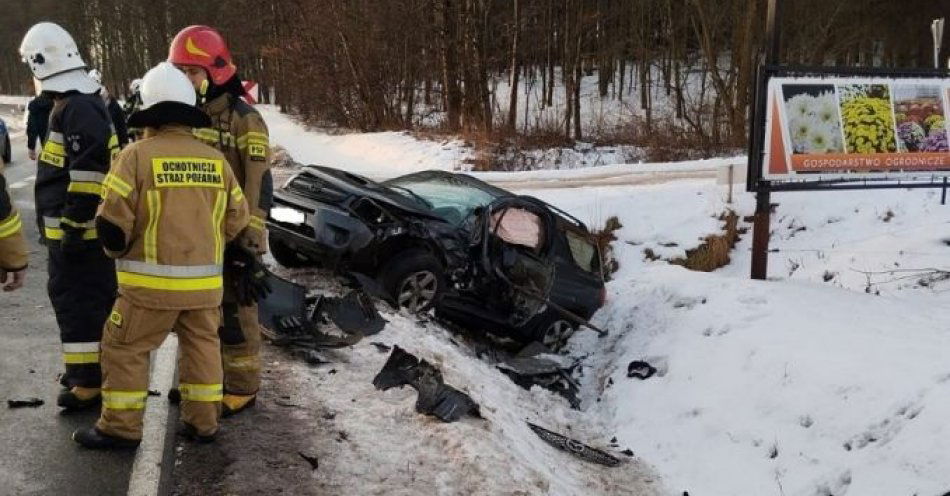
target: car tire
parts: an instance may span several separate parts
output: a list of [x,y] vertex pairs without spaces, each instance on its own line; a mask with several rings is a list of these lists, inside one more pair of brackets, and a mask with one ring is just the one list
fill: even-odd
[[534,340],[546,346],[553,351],[559,351],[564,348],[570,338],[577,330],[579,326],[553,310],[549,310],[543,313],[541,317],[535,325],[533,331],[533,336]]
[[444,291],[446,284],[443,267],[436,257],[428,251],[422,250],[410,250],[398,254],[391,259],[380,272],[379,279],[385,289],[399,306],[407,309],[413,313],[423,313],[433,308],[439,301]]
[[310,260],[298,253],[279,239],[270,238],[269,243],[270,251],[277,263],[286,268],[299,268],[314,265]]

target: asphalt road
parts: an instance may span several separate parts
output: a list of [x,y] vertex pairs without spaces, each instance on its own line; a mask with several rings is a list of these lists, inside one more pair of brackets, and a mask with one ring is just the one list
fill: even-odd
[[[30,267],[25,287],[14,293],[0,293],[0,334],[4,345],[0,357],[0,400],[33,398],[41,398],[45,403],[37,408],[10,409],[0,402],[0,493],[22,495],[117,495],[126,493],[134,452],[94,452],[82,449],[68,438],[74,429],[90,425],[96,420],[97,412],[62,416],[54,402],[60,388],[56,378],[62,369],[58,330],[45,287],[47,259],[44,248],[37,243],[37,232],[33,207],[33,179],[36,167],[28,160],[21,126],[8,114],[4,112],[1,116],[20,135],[13,138],[13,163],[4,170],[16,206],[20,210],[30,247]],[[164,398],[150,398],[150,401],[164,401]]]

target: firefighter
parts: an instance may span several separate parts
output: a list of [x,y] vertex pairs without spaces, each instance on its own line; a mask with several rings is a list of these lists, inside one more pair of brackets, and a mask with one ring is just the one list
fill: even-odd
[[[267,128],[260,114],[240,98],[245,93],[225,41],[218,32],[208,26],[191,26],[180,31],[172,41],[168,59],[186,74],[197,92],[202,109],[210,116],[213,125],[194,130],[196,137],[224,152],[247,197],[251,217],[249,225],[239,236],[239,245],[259,258],[266,252],[266,236],[264,220],[272,202],[273,188],[269,165],[270,152]],[[249,298],[243,301],[230,291],[226,291],[222,307],[223,323],[221,332],[222,354],[225,376],[225,395],[222,403],[224,416],[230,416],[254,405],[260,382],[260,358],[261,336],[256,303]]]
[[12,202],[3,173],[3,161],[0,157],[0,284],[6,293],[20,288],[24,283],[28,261],[26,245],[22,230],[22,221]]
[[248,222],[247,202],[223,154],[193,138],[191,127],[207,127],[211,120],[195,106],[196,96],[188,80],[173,65],[163,62],[144,75],[142,87],[142,109],[129,117],[133,126],[146,129],[146,138],[130,145],[119,154],[105,182],[106,192],[96,218],[96,225],[107,254],[116,258],[120,294],[109,317],[102,339],[103,398],[101,415],[95,426],[75,431],[72,439],[90,449],[135,448],[141,440],[149,379],[149,352],[159,347],[171,330],[177,332],[181,352],[179,364],[182,434],[199,441],[212,441],[217,431],[223,378],[218,333],[223,287],[222,267],[226,258],[225,244],[238,235]]
[[118,152],[118,142],[111,126],[108,113],[98,93],[99,85],[89,77],[77,46],[70,34],[56,24],[44,22],[35,25],[26,33],[19,51],[44,92],[52,96],[55,104],[50,116],[48,135],[38,159],[35,187],[36,212],[42,240],[48,249],[48,292],[61,333],[65,371],[60,380],[65,389],[56,400],[60,407],[74,410],[98,405],[101,379],[99,360],[99,343],[104,322],[108,316],[116,294],[115,264],[103,253],[93,222],[111,156]]
[[[141,98],[140,89],[142,80],[138,78],[130,82],[129,90],[129,94],[123,107],[123,111],[127,122],[128,117],[141,108]],[[142,130],[132,127],[127,126],[129,138],[130,142],[141,139]]]
[[120,149],[124,148],[130,140],[126,122],[126,116],[123,111],[122,107],[102,83],[102,73],[97,69],[93,69],[88,72],[90,77],[100,85],[99,93],[109,113],[112,124],[117,136]]

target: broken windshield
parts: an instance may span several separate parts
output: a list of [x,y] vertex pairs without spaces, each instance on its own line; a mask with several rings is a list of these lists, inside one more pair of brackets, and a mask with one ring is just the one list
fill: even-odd
[[494,200],[494,195],[450,176],[442,177],[419,177],[408,176],[390,181],[385,184],[400,193],[413,198],[418,197],[427,202],[434,213],[454,224],[458,225],[477,208],[486,206]]

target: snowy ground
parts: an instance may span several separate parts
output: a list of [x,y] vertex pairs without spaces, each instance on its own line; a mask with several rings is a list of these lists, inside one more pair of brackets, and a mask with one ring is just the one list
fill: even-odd
[[[603,341],[581,333],[574,342],[572,353],[588,356],[586,414],[604,421],[619,433],[618,439],[655,467],[673,494],[878,495],[909,494],[938,495],[950,490],[950,457],[941,447],[949,431],[944,420],[950,411],[950,367],[942,357],[950,343],[949,283],[931,287],[877,272],[938,267],[947,270],[949,207],[939,205],[939,193],[922,191],[791,193],[772,196],[780,204],[774,217],[769,282],[748,281],[750,235],[735,250],[733,264],[709,275],[642,258],[643,248],[668,249],[662,256],[675,258],[718,224],[711,216],[725,209],[720,190],[708,183],[682,182],[664,186],[591,191],[589,196],[548,190],[535,193],[592,220],[617,212],[624,226],[615,245],[622,269],[609,285],[609,302],[595,320],[616,333]],[[662,376],[643,381],[625,377],[628,362],[642,358],[658,367]],[[736,207],[741,214],[752,213],[752,197],[745,195]],[[874,272],[870,294],[866,292],[868,271]]]

